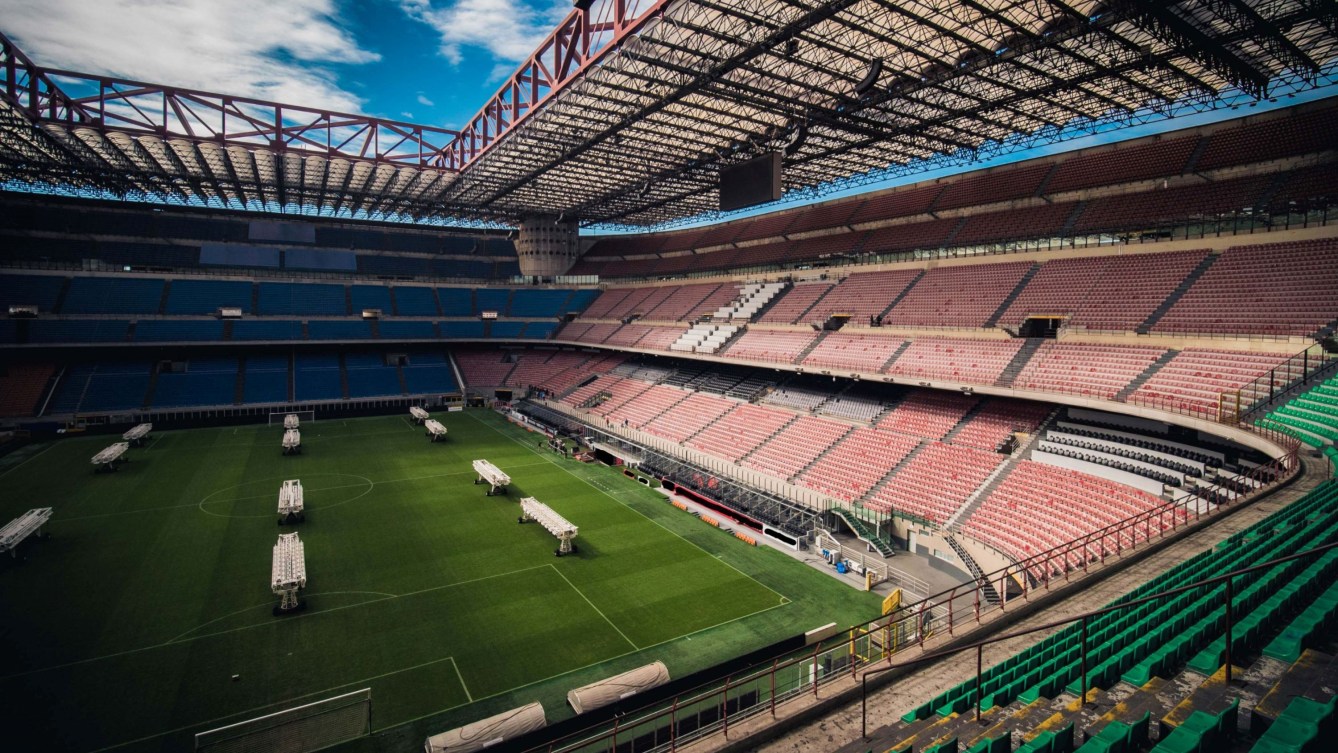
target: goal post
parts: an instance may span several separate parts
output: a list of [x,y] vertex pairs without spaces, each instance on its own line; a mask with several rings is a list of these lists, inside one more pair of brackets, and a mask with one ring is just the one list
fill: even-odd
[[291,708],[195,734],[195,751],[214,753],[260,753],[270,751],[283,751],[287,753],[311,753],[370,734],[371,688],[367,688],[330,698]]
[[268,425],[273,426],[283,426],[285,417],[289,415],[296,415],[302,425],[315,421],[315,410],[292,410],[290,411],[271,411],[268,415]]

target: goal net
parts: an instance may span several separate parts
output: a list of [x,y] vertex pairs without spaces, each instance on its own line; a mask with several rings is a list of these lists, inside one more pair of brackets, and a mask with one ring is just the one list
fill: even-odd
[[285,417],[289,415],[296,415],[302,425],[315,421],[315,412],[312,410],[295,410],[291,411],[270,412],[268,415],[268,424],[272,426],[283,426]]
[[195,750],[213,753],[259,753],[273,751],[289,753],[306,753],[319,750],[370,734],[371,693],[368,688],[195,734]]

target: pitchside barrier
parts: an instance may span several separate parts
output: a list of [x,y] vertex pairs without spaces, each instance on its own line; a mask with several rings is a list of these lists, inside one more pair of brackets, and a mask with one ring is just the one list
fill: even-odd
[[371,697],[370,687],[331,698],[280,711],[196,734],[194,750],[212,753],[269,753],[276,750],[285,753],[310,753],[371,734]]
[[316,421],[314,410],[288,410],[284,411],[272,411],[268,413],[268,424],[272,426],[276,425],[283,426],[285,417],[289,415],[295,415],[299,418],[300,425],[305,426],[307,423]]

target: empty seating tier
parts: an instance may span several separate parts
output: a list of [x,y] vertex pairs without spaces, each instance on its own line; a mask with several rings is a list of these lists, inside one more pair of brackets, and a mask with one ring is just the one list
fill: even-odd
[[843,332],[834,332],[826,335],[802,361],[805,366],[827,367],[866,373],[879,373],[891,358],[906,343],[902,338],[870,334],[855,334]]
[[939,267],[929,270],[891,310],[884,319],[887,324],[908,326],[963,327],[982,327],[1033,266],[1031,262],[1010,262],[1012,263],[979,264]]
[[969,447],[932,442],[925,445],[903,466],[894,472],[882,486],[871,493],[865,503],[871,509],[913,516],[940,525],[946,522],[968,498],[1006,458],[998,454]]
[[1177,411],[1213,415],[1217,414],[1222,393],[1233,392],[1250,382],[1261,377],[1286,360],[1285,356],[1273,354],[1236,352],[1198,349],[1185,349],[1165,364],[1129,397],[1130,402],[1167,406]]
[[921,442],[918,438],[875,428],[857,427],[813,463],[795,482],[801,485],[836,499],[851,502],[862,497],[891,469],[898,465]]
[[743,465],[787,480],[798,473],[853,428],[849,425],[838,421],[808,416],[800,416],[756,450],[743,461]]
[[878,421],[876,427],[935,440],[940,439],[963,419],[978,401],[978,398],[944,392],[928,391],[916,391],[898,404]]
[[818,336],[812,332],[776,331],[749,329],[732,343],[725,352],[726,357],[744,360],[787,363],[792,363],[795,356],[806,348]]
[[1071,344],[1048,341],[1044,342],[1012,383],[1015,388],[1036,389],[1111,399],[1166,353],[1163,348]]
[[[965,522],[963,528],[965,533],[1015,558],[1022,559],[1058,546],[1163,504],[1160,498],[1114,482],[1077,471],[1031,461],[1021,461]],[[1141,538],[1161,532],[1161,524],[1154,522],[1125,534]],[[1070,567],[1082,566],[1081,557],[1075,553]],[[1098,543],[1088,555],[1094,559],[1101,555]]]
[[1338,265],[1333,262],[1338,253],[1338,240],[1324,240],[1228,248],[1216,261],[1153,326],[1153,331],[1179,333],[1218,333],[1308,336],[1338,319]]
[[976,340],[926,337],[912,340],[910,344],[884,373],[918,379],[941,379],[978,384],[994,384],[1025,343],[1021,339],[998,340]]
[[746,403],[740,404],[686,442],[688,446],[718,457],[726,458],[732,462],[737,462],[776,433],[796,416],[790,412]]

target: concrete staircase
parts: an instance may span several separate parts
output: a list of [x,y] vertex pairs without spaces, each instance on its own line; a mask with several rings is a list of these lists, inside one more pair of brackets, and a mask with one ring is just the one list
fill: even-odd
[[1209,253],[1186,277],[1159,306],[1155,309],[1150,316],[1134,329],[1138,334],[1147,334],[1156,323],[1165,315],[1184,294],[1214,263],[1219,258],[1219,254]]
[[895,549],[890,542],[879,536],[877,530],[869,525],[852,512],[841,508],[834,508],[833,512],[846,523],[854,532],[857,538],[875,549],[881,556],[888,557],[895,555]]
[[987,603],[994,605],[1000,604],[1002,600],[998,592],[987,579],[983,570],[960,543],[955,538],[951,533],[944,531],[944,538],[959,558],[967,567],[979,587]]
[[1040,268],[1039,264],[1033,263],[1024,274],[1013,290],[1007,295],[993,314],[982,325],[987,328],[995,327],[998,321],[1029,283]]
[[995,381],[995,386],[1004,387],[1012,387],[1017,377],[1026,366],[1042,344],[1045,342],[1045,338],[1027,338],[1023,346],[1001,373],[1000,377]]
[[867,491],[858,501],[863,503],[875,496],[895,475],[899,470],[909,464],[920,451],[933,440],[923,440],[914,448],[898,463],[894,466]]
[[857,427],[852,425],[843,434],[830,444],[812,460],[787,479],[787,482],[793,483],[811,468],[817,464],[831,452],[853,432]]
[[911,340],[905,340],[889,357],[880,367],[878,371],[883,372],[890,368],[896,361],[911,345]]
[[1181,351],[1174,349],[1170,349],[1150,365],[1115,395],[1114,400],[1122,402],[1126,401],[1129,396],[1160,370],[1163,366],[1174,358]]
[[829,333],[827,330],[821,330],[816,338],[806,347],[797,354],[791,363],[797,365],[802,364],[803,360],[824,340]]
[[920,270],[910,282],[889,304],[879,315],[880,318],[887,315],[918,283],[926,274],[925,270]]

